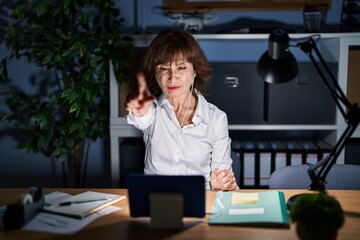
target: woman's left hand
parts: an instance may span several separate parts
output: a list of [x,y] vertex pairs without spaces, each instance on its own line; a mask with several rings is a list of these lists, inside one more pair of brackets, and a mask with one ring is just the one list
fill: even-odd
[[211,174],[211,184],[213,189],[217,190],[221,190],[230,191],[236,189],[237,187],[235,176],[233,172],[228,169],[223,169],[221,170],[217,168],[215,168]]

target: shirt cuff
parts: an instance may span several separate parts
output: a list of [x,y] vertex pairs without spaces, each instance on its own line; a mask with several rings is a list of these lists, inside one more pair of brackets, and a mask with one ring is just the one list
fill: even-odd
[[154,107],[152,105],[149,109],[148,113],[147,113],[144,115],[139,117],[134,115],[130,112],[129,113],[127,116],[127,120],[128,124],[134,125],[136,127],[141,130],[143,130],[148,127],[151,123],[153,118]]

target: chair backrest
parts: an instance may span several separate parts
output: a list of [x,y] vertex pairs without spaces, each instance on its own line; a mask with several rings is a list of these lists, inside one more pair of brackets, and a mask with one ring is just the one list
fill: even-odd
[[[269,185],[269,189],[307,189],[311,182],[310,178],[307,171],[309,166],[305,164],[303,165],[297,165],[289,166],[282,168],[278,169],[271,174]],[[360,165],[346,164],[334,164],[326,178],[326,182],[325,188],[328,189],[360,190],[360,178],[358,177],[360,174]]]
[[239,188],[240,186],[240,182],[241,166],[240,159],[238,155],[235,153],[237,152],[231,151],[231,157],[233,161],[232,165],[232,169],[235,175],[236,181]]

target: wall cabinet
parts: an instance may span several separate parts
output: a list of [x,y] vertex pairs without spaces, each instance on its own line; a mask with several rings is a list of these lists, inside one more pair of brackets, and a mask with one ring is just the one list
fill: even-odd
[[[273,139],[291,137],[309,137],[315,141],[323,141],[334,144],[346,126],[341,116],[332,101],[309,60],[303,52],[299,53],[300,69],[300,74],[297,80],[281,86],[268,86],[257,78],[255,71],[257,56],[267,49],[268,34],[194,34],[195,38],[198,40],[209,60],[214,65],[214,78],[209,87],[209,100],[228,113],[230,134],[235,144],[237,139],[253,138],[263,140],[264,137]],[[115,79],[113,71],[110,66],[110,124],[112,185],[115,187],[119,186],[120,176],[120,144],[126,138],[141,137],[141,132],[126,123],[120,99],[125,99],[121,94],[121,90]],[[360,33],[322,33],[321,38],[317,43],[322,55],[330,65],[336,76],[342,89],[346,93],[348,81],[349,49],[360,45]],[[133,36],[135,46],[146,48],[155,35]],[[290,34],[291,38],[295,39],[311,36],[308,34]],[[230,84],[237,79],[238,87],[227,87],[226,84]],[[344,154],[338,158],[338,163],[344,163]],[[244,54],[245,49],[249,52],[253,50],[258,54]],[[234,45],[236,49],[228,46],[229,52],[225,51],[227,45]],[[360,137],[358,129],[354,136]]]

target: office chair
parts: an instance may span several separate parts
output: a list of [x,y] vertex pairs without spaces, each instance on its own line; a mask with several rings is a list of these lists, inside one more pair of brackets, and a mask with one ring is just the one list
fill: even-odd
[[[269,189],[307,189],[311,182],[310,178],[307,171],[309,167],[305,164],[301,165],[297,165],[287,166],[276,170],[271,174],[269,184]],[[360,190],[360,178],[358,177],[360,173],[360,165],[346,164],[334,164],[327,176],[326,179],[327,182],[325,186],[326,189],[332,189],[355,190]]]

